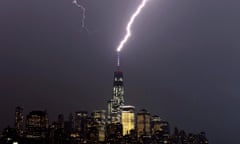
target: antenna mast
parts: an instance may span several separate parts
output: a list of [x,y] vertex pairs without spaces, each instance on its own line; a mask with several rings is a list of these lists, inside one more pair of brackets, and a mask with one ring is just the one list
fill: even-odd
[[117,55],[117,67],[119,71],[120,65],[120,52],[118,50]]

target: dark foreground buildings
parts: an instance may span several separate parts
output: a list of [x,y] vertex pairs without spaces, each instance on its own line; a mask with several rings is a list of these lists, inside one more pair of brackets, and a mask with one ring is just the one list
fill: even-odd
[[[106,113],[105,110],[98,110],[94,111],[90,114],[85,111],[79,111],[75,113],[75,115],[70,114],[66,120],[61,113],[57,118],[58,119],[50,124],[49,125],[48,114],[46,111],[33,111],[28,114],[24,122],[26,127],[22,129],[22,133],[19,133],[19,128],[16,124],[14,128],[7,127],[3,130],[0,141],[1,144],[82,144],[86,143],[91,144],[160,144],[208,144],[208,141],[204,132],[197,134],[186,133],[185,131],[175,128],[171,135],[169,123],[156,115],[151,116],[150,112],[144,109],[140,111],[133,115],[137,117],[135,118],[133,123],[131,116],[128,115],[128,110],[132,116],[132,111],[132,107],[126,107],[124,111],[127,111],[127,114],[122,117],[128,117],[121,123],[107,123]],[[126,129],[132,126],[132,129]],[[126,128],[124,133],[124,127]]]

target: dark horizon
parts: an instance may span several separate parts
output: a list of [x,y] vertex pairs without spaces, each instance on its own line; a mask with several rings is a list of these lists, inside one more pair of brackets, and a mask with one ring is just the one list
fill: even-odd
[[[239,39],[240,29],[239,5],[240,1],[234,0],[225,1],[221,0],[196,1],[190,0],[150,0],[140,17],[136,21],[133,28],[133,34],[127,44],[121,52],[121,69],[124,73],[125,81],[125,98],[126,104],[134,105],[139,110],[144,108],[168,121],[172,126],[176,126],[189,132],[197,133],[205,130],[209,143],[216,144],[237,143],[240,116],[237,111],[240,107],[239,91],[240,73],[239,63],[240,59]],[[40,110],[45,109],[49,112],[51,121],[57,118],[57,114],[62,113],[66,115],[70,112],[81,110],[91,111],[97,109],[107,109],[107,101],[112,97],[112,87],[113,73],[116,69],[116,48],[124,34],[127,21],[139,2],[138,0],[103,0],[99,1],[91,0],[81,0],[87,10],[86,25],[90,33],[81,28],[81,11],[69,0],[36,1],[26,0],[19,1],[0,0],[0,68],[0,94],[2,99],[0,103],[1,108],[0,113],[4,116],[0,120],[0,131],[9,124],[13,125],[15,107],[19,105],[24,107],[25,115],[32,110]]]

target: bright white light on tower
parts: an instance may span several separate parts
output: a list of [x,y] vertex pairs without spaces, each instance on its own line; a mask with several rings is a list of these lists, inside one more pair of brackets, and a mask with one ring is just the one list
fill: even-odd
[[120,44],[117,49],[118,52],[120,52],[126,42],[128,41],[129,37],[131,37],[131,29],[132,25],[134,22],[136,18],[142,10],[143,9],[145,5],[148,0],[142,0],[141,4],[140,4],[135,12],[134,12],[129,21],[126,28],[126,33],[123,39],[120,43]]

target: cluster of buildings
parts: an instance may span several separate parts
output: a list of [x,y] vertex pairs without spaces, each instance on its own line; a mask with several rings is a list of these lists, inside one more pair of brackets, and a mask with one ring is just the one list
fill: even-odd
[[170,127],[168,122],[162,119],[158,115],[153,115],[145,109],[138,111],[136,111],[135,107],[131,105],[126,105],[124,99],[124,94],[123,73],[120,69],[120,63],[118,62],[117,70],[114,72],[114,76],[112,93],[112,97],[108,102],[108,110],[96,110],[90,113],[86,111],[77,111],[66,117],[62,114],[59,114],[56,121],[50,123],[48,117],[47,111],[32,111],[24,117],[23,107],[16,107],[15,112],[15,123],[14,128],[7,127],[3,131],[1,135],[0,143],[8,144],[81,144],[85,143],[90,144],[160,144],[209,144],[204,132],[197,134],[188,134],[181,130],[175,129],[173,134],[170,133]]
[[78,111],[73,114],[71,113],[66,119],[63,114],[59,114],[56,121],[50,123],[48,119],[48,113],[45,111],[32,111],[25,117],[21,107],[17,107],[15,113],[15,127],[13,128],[7,127],[2,131],[0,143],[3,144],[81,144],[85,143],[90,144],[139,144],[209,144],[204,132],[197,134],[188,134],[185,132],[176,128],[172,134],[170,134],[170,127],[168,122],[163,120],[157,115],[152,116],[147,110],[143,109],[135,113],[133,106],[124,106],[121,115],[121,122],[111,123],[107,119],[105,110],[97,110],[90,113],[86,111]]

